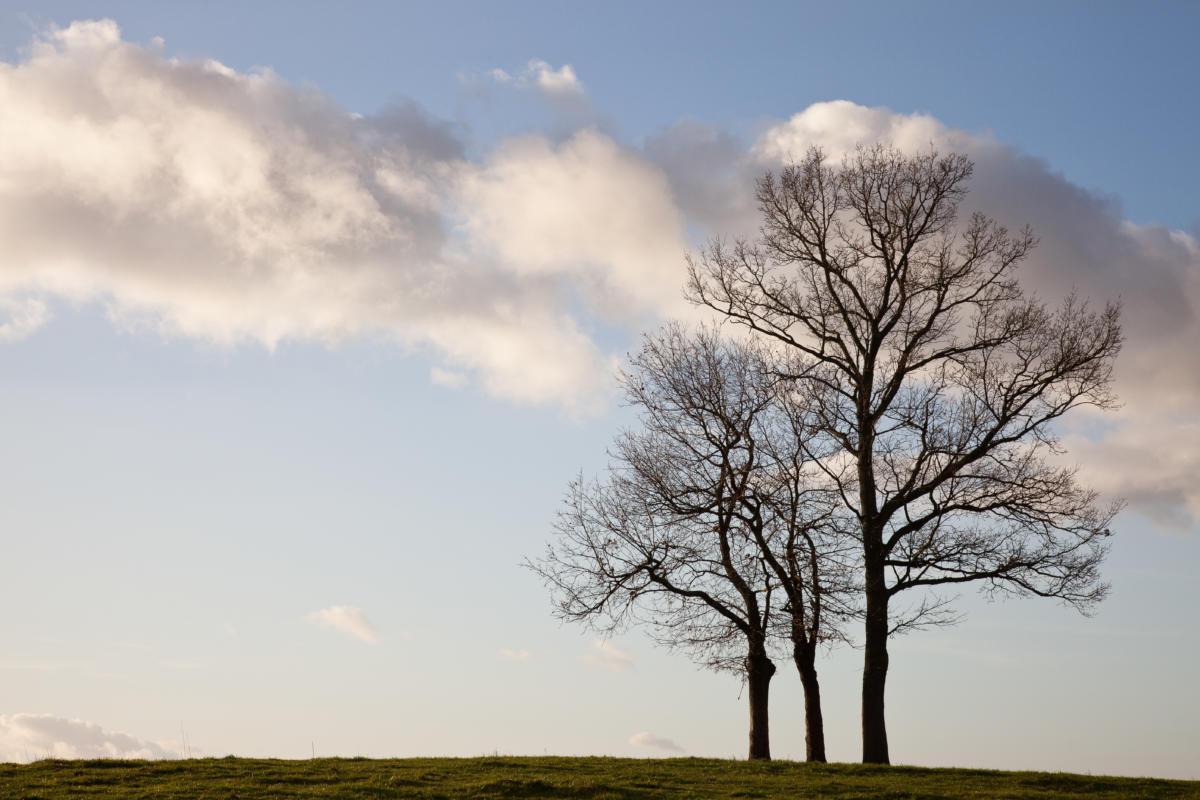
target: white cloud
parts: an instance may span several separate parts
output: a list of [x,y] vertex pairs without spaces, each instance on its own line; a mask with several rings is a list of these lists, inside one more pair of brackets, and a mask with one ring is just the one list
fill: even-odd
[[370,623],[361,609],[351,606],[335,605],[306,615],[306,619],[314,624],[336,630],[348,636],[370,644],[376,644],[381,640],[376,630]]
[[836,162],[858,145],[887,141],[908,152],[927,150],[932,146],[947,150],[977,149],[983,138],[948,128],[931,116],[923,114],[900,114],[883,107],[867,107],[845,100],[837,100],[812,104],[783,123],[772,126],[762,134],[751,150],[754,156],[762,162],[783,162],[801,159],[810,146],[819,145]]
[[18,341],[27,337],[46,323],[50,316],[46,303],[38,298],[25,298],[21,299],[0,297],[0,342]]
[[501,68],[495,68],[487,72],[487,77],[496,83],[522,89],[536,90],[550,100],[582,101],[585,96],[585,88],[570,64],[564,64],[556,69],[546,61],[539,59],[531,59],[520,73],[515,75]]
[[683,313],[682,288],[685,275],[684,256],[688,246],[684,233],[685,222],[674,201],[670,185],[661,170],[596,131],[584,129],[559,145],[537,135],[506,142],[481,168],[472,172],[462,183],[464,224],[476,244],[501,259],[512,272],[528,277],[567,278],[589,290],[585,294],[610,315]]
[[584,94],[584,88],[570,64],[565,64],[556,70],[548,63],[539,59],[529,61],[525,73],[532,84],[545,94],[553,96],[575,96]]
[[532,659],[532,654],[527,649],[515,649],[503,648],[498,651],[498,656],[505,660],[516,662],[526,662]]
[[24,762],[45,758],[75,759],[112,758],[145,759],[179,758],[182,754],[176,745],[147,741],[126,734],[109,731],[94,723],[48,715],[19,713],[11,715],[0,715],[0,762]]
[[628,740],[630,744],[636,747],[680,753],[685,752],[684,749],[671,739],[658,736],[649,732],[641,732],[635,734]]
[[598,639],[592,642],[590,650],[584,657],[584,661],[594,666],[611,671],[618,672],[626,671],[634,667],[634,659],[630,654],[622,650],[610,641]]
[[[0,67],[0,237],[5,243],[0,295],[103,303],[119,325],[229,345],[251,342],[271,347],[286,339],[334,344],[352,337],[380,336],[433,352],[447,370],[468,372],[489,392],[512,400],[586,410],[604,399],[613,361],[583,330],[591,324],[578,302],[609,283],[630,291],[630,269],[639,269],[653,299],[681,276],[680,221],[658,169],[596,132],[560,147],[525,139],[480,166],[469,162],[451,127],[406,104],[367,118],[349,113],[315,90],[294,88],[270,71],[240,72],[213,61],[171,58],[159,47],[124,42],[115,22],[79,22],[41,35],[25,60]],[[560,231],[540,250],[528,239],[552,223],[589,225],[578,249]],[[529,74],[546,91],[568,91],[574,72],[536,67]],[[552,176],[561,195],[549,204],[540,183],[521,179],[522,160]],[[516,221],[495,210],[496,191],[534,216]],[[44,319],[28,304],[19,324],[6,323],[9,339]],[[630,208],[608,219],[615,197],[624,197]],[[534,265],[512,261],[531,252],[538,258]],[[636,213],[645,212],[647,224],[632,225]],[[519,222],[508,241],[505,222]],[[649,236],[644,248],[629,237]]]

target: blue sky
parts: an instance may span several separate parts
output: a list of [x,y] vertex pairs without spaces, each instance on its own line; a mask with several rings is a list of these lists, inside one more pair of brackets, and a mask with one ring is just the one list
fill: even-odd
[[[894,761],[1200,777],[1191,756],[1200,737],[1200,697],[1189,668],[1200,654],[1188,566],[1200,556],[1200,388],[1193,347],[1200,314],[1200,219],[1195,5],[1080,4],[758,5],[737,14],[715,4],[604,5],[532,4],[408,5],[49,3],[0,3],[1,138],[0,233],[10,245],[0,280],[0,424],[7,454],[0,462],[0,540],[6,553],[0,608],[0,757],[20,757],[23,713],[90,722],[177,751],[182,726],[193,746],[213,755],[568,753],[655,754],[629,742],[640,731],[671,739],[691,755],[741,755],[745,732],[737,681],[704,673],[631,631],[602,650],[587,633],[555,624],[543,588],[518,562],[541,549],[566,481],[604,466],[606,444],[628,417],[609,396],[604,372],[646,329],[679,312],[670,295],[688,246],[747,225],[743,180],[784,150],[814,142],[837,149],[846,130],[965,148],[980,164],[973,199],[1010,224],[1032,223],[1044,241],[1027,277],[1035,290],[1124,297],[1130,339],[1118,384],[1127,407],[1096,434],[1085,419],[1068,437],[1089,481],[1130,500],[1108,568],[1115,593],[1091,620],[1047,603],[962,601],[966,623],[897,643],[888,694]],[[856,759],[858,652],[843,648],[823,663],[831,758]],[[783,668],[773,688],[776,755],[803,754],[799,683]],[[377,643],[313,623],[311,613],[340,606],[362,609]],[[234,181],[262,160],[314,171],[318,184]],[[597,204],[578,208],[555,187],[585,185]],[[100,19],[120,27],[69,28],[72,21]],[[119,113],[90,116],[97,96]],[[246,77],[265,66],[277,76],[259,84]],[[384,139],[360,146],[359,125]],[[382,159],[393,173],[361,177]],[[147,177],[178,167],[177,183]]]

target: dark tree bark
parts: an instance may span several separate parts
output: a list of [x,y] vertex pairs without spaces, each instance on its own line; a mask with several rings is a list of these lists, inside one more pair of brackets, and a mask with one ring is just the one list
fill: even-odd
[[862,728],[863,763],[890,764],[890,759],[885,717],[885,691],[889,660],[887,648],[889,620],[886,588],[883,584],[881,564],[874,577],[868,573],[867,580],[864,649],[864,664],[862,680],[861,718]]
[[749,732],[749,760],[771,760],[769,733],[769,691],[771,681],[776,671],[776,667],[763,649],[752,654],[747,658],[746,671],[750,723]]
[[823,763],[827,761],[819,680],[815,662],[816,652],[816,645],[804,647],[795,644],[793,651],[793,659],[801,679],[805,702],[805,727],[806,761]]

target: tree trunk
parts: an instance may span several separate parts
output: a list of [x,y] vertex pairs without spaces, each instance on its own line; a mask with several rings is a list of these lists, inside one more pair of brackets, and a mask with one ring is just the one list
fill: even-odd
[[747,680],[750,718],[749,741],[749,760],[771,760],[769,738],[769,684],[777,668],[764,652],[756,652],[747,657]]
[[888,596],[882,568],[875,570],[868,567],[866,595],[866,609],[862,703],[863,763],[890,764],[884,707],[885,689],[888,666],[887,640],[888,636]]
[[815,666],[816,646],[795,644],[793,652],[796,666],[803,686],[805,702],[805,726],[806,760],[812,762],[826,762],[826,755],[819,681]]

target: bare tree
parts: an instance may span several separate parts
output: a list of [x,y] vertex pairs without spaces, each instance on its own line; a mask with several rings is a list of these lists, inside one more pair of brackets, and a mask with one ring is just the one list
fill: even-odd
[[[632,622],[645,625],[657,642],[685,651],[705,666],[737,673],[746,681],[750,713],[749,758],[770,759],[768,702],[770,682],[774,674],[772,634],[781,612],[802,621],[788,632],[808,664],[808,649],[827,639],[822,616],[820,570],[825,554],[812,546],[820,538],[808,517],[810,498],[778,469],[783,464],[759,446],[766,423],[777,409],[776,379],[765,370],[765,362],[755,350],[704,331],[694,336],[674,326],[648,339],[623,380],[627,398],[640,412],[641,428],[617,438],[610,475],[602,482],[573,482],[557,526],[558,537],[534,566],[553,589],[558,616],[606,630]],[[815,668],[810,670],[815,717],[818,727],[821,718]],[[823,735],[819,728],[808,739],[823,759]],[[791,447],[788,456],[800,459],[801,448]]]
[[1074,470],[1051,463],[1061,450],[1053,428],[1057,419],[1078,406],[1112,407],[1111,370],[1122,341],[1116,304],[1095,312],[1074,296],[1053,309],[1022,292],[1013,272],[1036,244],[1029,229],[1013,234],[981,214],[961,222],[957,213],[974,165],[962,155],[904,155],[889,147],[860,148],[836,168],[816,149],[800,163],[760,179],[757,195],[764,224],[756,241],[715,242],[690,263],[689,297],[789,350],[793,389],[813,404],[821,437],[838,451],[816,459],[858,539],[865,610],[862,700],[863,761],[889,762],[884,710],[888,636],[899,628],[936,624],[947,619],[946,599],[927,595],[904,610],[895,599],[900,592],[978,581],[989,591],[1056,598],[1085,612],[1106,595],[1099,571],[1116,506],[1100,506],[1094,493],[1077,484]]

